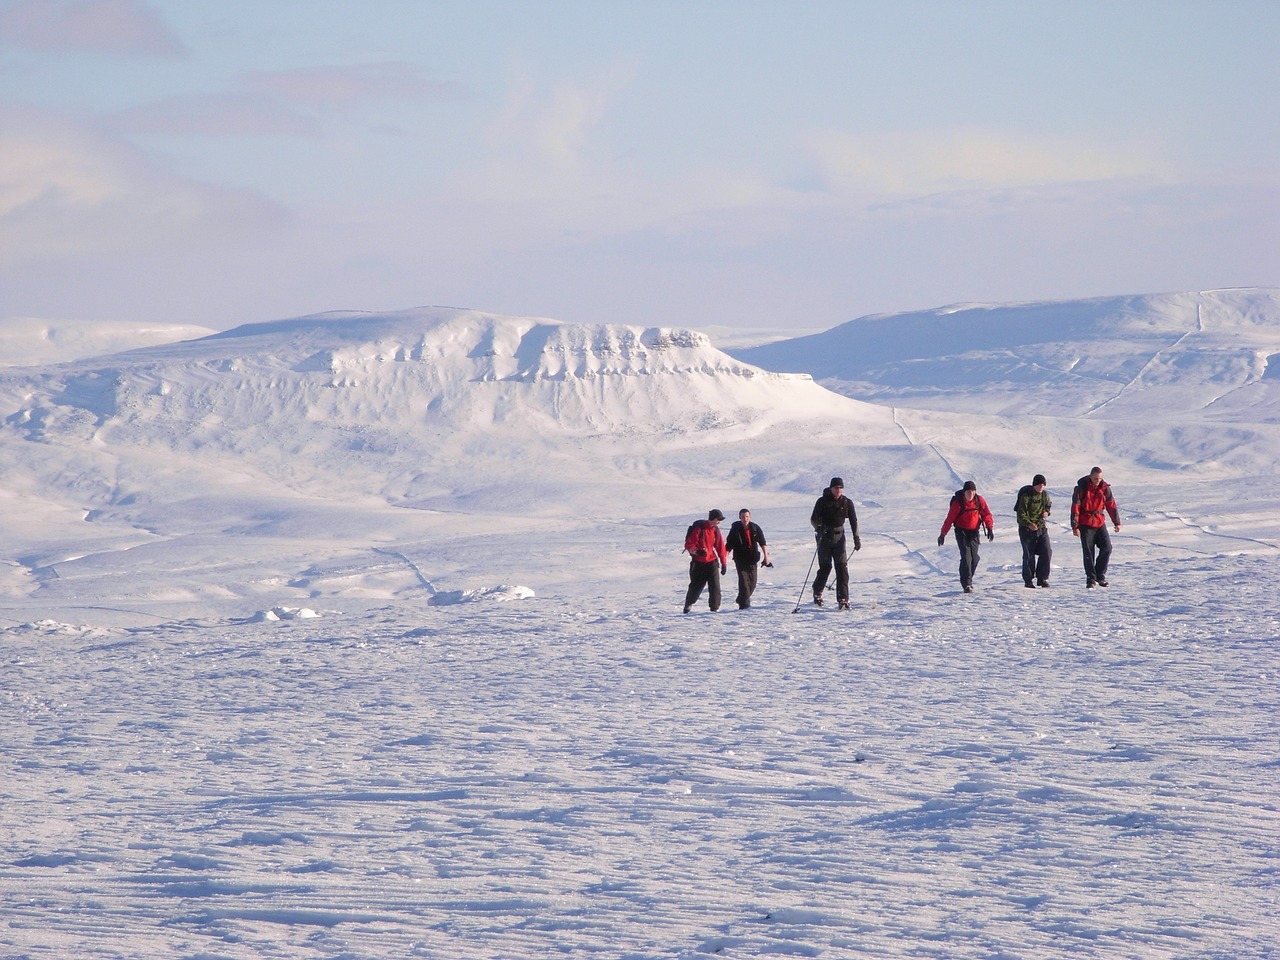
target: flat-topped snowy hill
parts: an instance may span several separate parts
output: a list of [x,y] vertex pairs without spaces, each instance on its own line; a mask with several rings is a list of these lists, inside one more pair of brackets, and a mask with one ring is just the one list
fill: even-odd
[[[774,496],[829,469],[824,448],[844,437],[893,448],[924,475],[946,476],[930,453],[912,448],[888,409],[833,395],[804,375],[774,374],[730,358],[695,331],[566,324],[463,310],[429,308],[388,314],[343,312],[240,327],[210,337],[0,375],[5,460],[0,487],[25,506],[6,519],[6,540],[28,574],[11,588],[57,592],[76,568],[117,567],[121,550],[135,563],[158,552],[157,578],[171,575],[169,552],[192,537],[236,537],[244,554],[309,553],[313,563],[340,554],[464,531],[497,533],[519,521],[528,532],[698,509],[710,491],[741,487]],[[200,580],[170,594],[198,596],[207,586]],[[171,595],[147,580],[151,592]]]

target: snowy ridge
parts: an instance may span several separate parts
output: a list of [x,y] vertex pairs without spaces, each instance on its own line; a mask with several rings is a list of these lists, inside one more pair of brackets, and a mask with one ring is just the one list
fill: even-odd
[[1192,293],[1100,298],[1094,300],[1016,304],[958,305],[913,313],[864,317],[815,335],[733,352],[742,359],[774,369],[804,371],[846,395],[903,405],[1029,415],[1104,416],[1108,419],[1146,419],[1156,409],[1163,414],[1207,412],[1214,420],[1242,415],[1255,421],[1258,407],[1274,412],[1280,398],[1272,358],[1280,358],[1280,290],[1243,289]]
[[7,321],[0,329],[0,367],[45,365],[154,345],[166,344],[181,340],[190,340],[213,334],[213,330],[200,326],[179,324],[101,323],[89,329],[72,324],[26,318]]

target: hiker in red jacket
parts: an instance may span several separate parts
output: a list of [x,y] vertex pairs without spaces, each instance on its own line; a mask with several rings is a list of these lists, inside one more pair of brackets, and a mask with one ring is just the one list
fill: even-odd
[[972,580],[979,563],[979,533],[984,526],[988,541],[993,539],[993,518],[985,499],[977,494],[975,481],[969,480],[964,482],[963,487],[953,495],[947,516],[942,526],[938,541],[939,547],[944,545],[947,533],[954,525],[957,543],[960,551],[959,576],[965,594],[973,592]]
[[718,526],[725,517],[719,509],[711,509],[706,520],[695,521],[687,530],[684,548],[691,556],[690,569],[690,584],[686,595],[683,612],[687,614],[698,599],[704,587],[709,587],[709,607],[712,612],[719,610],[721,602],[721,576],[727,572],[727,552],[724,540]]
[[1108,514],[1117,533],[1121,529],[1118,508],[1110,487],[1103,479],[1101,468],[1095,465],[1087,476],[1080,478],[1073,493],[1071,508],[1071,530],[1081,541],[1087,588],[1108,586],[1106,574],[1112,549],[1110,535],[1105,527]]

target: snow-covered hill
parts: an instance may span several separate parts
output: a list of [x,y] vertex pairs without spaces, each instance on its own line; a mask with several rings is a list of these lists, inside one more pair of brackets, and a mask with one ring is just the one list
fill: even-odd
[[1242,289],[1059,302],[958,305],[913,313],[863,317],[819,334],[733,351],[741,359],[770,369],[804,371],[839,393],[896,405],[1024,416],[1091,417],[1117,420],[1150,418],[1155,410],[1162,415],[1194,414],[1212,422],[1275,420],[1280,412],[1280,290]]
[[53,322],[31,318],[7,320],[0,328],[0,367],[46,365],[142,347],[198,338],[215,333],[212,329],[194,325],[174,324],[155,325],[129,322],[101,323],[89,328],[71,323]]
[[934,412],[913,433],[917,438],[945,428],[933,416],[964,414],[962,430],[990,435],[989,451],[1021,450],[1059,476],[1076,458],[1117,461],[1140,468],[1193,473],[1205,480],[1266,478],[1280,468],[1280,290],[1246,289],[1179,294],[1103,298],[1083,301],[951,306],[923,312],[861,318],[822,333],[733,352],[741,359],[773,369],[808,372],[824,386],[843,395],[895,407],[903,424],[916,422],[906,410]]

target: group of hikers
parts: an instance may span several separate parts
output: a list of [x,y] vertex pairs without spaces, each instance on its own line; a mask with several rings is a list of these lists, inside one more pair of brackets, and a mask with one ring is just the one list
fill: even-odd
[[[725,538],[718,529],[725,516],[719,509],[710,510],[707,519],[696,521],[687,529],[684,550],[690,554],[690,579],[683,610],[688,614],[707,588],[709,606],[713,612],[721,607],[721,576],[727,574],[728,555],[732,554],[738,580],[737,607],[748,609],[756,586],[758,566],[772,567],[763,530],[744,507]],[[844,481],[834,476],[815,504],[809,521],[815,532],[817,570],[812,587],[813,603],[821,607],[830,575],[834,568],[837,604],[841,610],[849,607],[848,541],[844,529],[848,523],[854,553],[862,548],[855,505],[844,493]],[[1117,504],[1099,466],[1078,480],[1072,494],[1070,522],[1073,535],[1080,539],[1087,588],[1108,587],[1107,572],[1112,546],[1107,526],[1108,516],[1116,532],[1121,528]],[[1014,505],[1022,551],[1022,577],[1026,588],[1049,588],[1052,552],[1047,523],[1053,506],[1044,475],[1038,474],[1019,491]],[[994,539],[994,519],[986,500],[978,494],[975,482],[969,479],[952,497],[936,543],[942,547],[952,529],[959,549],[959,578],[964,593],[973,593],[973,579],[978,567],[981,535]]]

